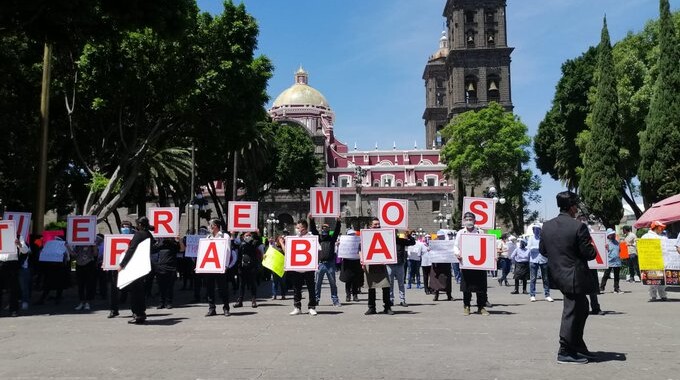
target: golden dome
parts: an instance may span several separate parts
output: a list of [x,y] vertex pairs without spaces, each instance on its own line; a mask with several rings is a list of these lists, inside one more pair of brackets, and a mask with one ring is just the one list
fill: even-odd
[[281,93],[274,102],[272,107],[275,108],[285,106],[299,106],[303,105],[320,106],[327,108],[330,108],[326,99],[319,91],[308,85],[308,75],[301,65],[295,75],[295,84]]

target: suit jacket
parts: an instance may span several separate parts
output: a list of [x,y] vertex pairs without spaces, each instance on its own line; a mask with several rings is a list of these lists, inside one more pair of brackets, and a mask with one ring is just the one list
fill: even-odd
[[539,248],[540,253],[548,259],[549,277],[551,288],[558,289],[563,293],[580,294],[589,294],[596,292],[596,285],[592,280],[588,265],[588,261],[597,257],[587,225],[576,220],[566,213],[561,213],[556,217],[544,223]]

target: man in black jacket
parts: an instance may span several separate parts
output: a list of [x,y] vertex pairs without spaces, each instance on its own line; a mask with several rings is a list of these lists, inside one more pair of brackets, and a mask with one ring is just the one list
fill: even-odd
[[[142,324],[146,322],[145,282],[145,276],[135,280],[127,286],[131,298],[130,305],[133,315],[132,319],[127,322],[131,324]],[[142,215],[137,221],[137,229],[124,256],[119,265],[118,272],[124,269],[136,253],[139,245],[145,240],[149,239],[151,248],[155,245],[155,240],[150,231],[153,231],[154,227],[150,225],[148,218]]]
[[542,236],[539,246],[540,253],[548,258],[549,273],[551,286],[560,290],[564,296],[564,304],[560,332],[560,346],[557,358],[558,363],[583,364],[587,363],[589,358],[594,358],[593,354],[589,351],[583,339],[585,324],[590,309],[586,295],[595,291],[588,265],[588,261],[596,258],[596,252],[587,226],[575,219],[578,209],[578,198],[576,194],[569,191],[557,193],[556,200],[561,213],[555,218],[543,224]]
[[339,307],[341,306],[337,293],[337,289],[335,272],[336,250],[336,242],[340,233],[341,223],[341,218],[337,219],[333,232],[331,233],[327,224],[323,224],[321,232],[317,230],[314,219],[310,217],[310,230],[312,234],[318,236],[320,247],[318,268],[315,274],[315,285],[316,303],[319,303],[321,296],[321,291],[324,275],[328,278],[331,292],[331,299],[334,306]]

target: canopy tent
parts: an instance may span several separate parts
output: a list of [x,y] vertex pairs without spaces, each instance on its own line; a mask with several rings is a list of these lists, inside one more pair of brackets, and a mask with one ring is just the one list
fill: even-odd
[[672,223],[680,220],[680,194],[676,194],[661,201],[651,206],[638,220],[634,225],[635,228],[649,227],[652,221],[659,221],[665,224]]

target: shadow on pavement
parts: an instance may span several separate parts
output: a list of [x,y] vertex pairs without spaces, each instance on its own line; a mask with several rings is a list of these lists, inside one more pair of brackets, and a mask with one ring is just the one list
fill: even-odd
[[593,353],[598,356],[593,359],[589,359],[590,362],[594,362],[601,363],[599,362],[620,361],[627,361],[626,353],[608,352],[598,351]]
[[257,312],[248,311],[244,311],[238,312],[233,311],[229,314],[231,314],[231,316],[244,316],[257,314]]
[[487,309],[488,312],[492,315],[513,315],[517,313],[507,311],[499,310],[491,310]]
[[176,318],[154,319],[147,319],[144,324],[146,325],[163,326],[170,326],[175,325],[188,318],[183,317],[181,318]]
[[321,311],[317,310],[317,313],[321,315],[334,315],[341,314],[344,312],[340,311]]

